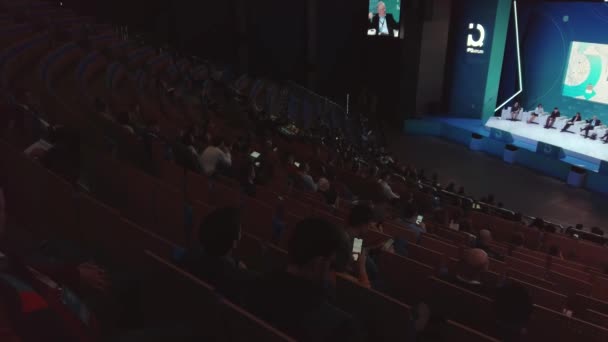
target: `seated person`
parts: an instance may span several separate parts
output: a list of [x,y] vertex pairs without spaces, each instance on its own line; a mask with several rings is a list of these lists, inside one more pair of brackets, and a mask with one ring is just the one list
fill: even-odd
[[606,130],[606,132],[600,139],[604,142],[602,143],[607,144],[608,142],[608,130]]
[[530,117],[527,122],[527,123],[531,124],[532,123],[536,124],[535,120],[539,117],[537,116],[543,115],[544,113],[544,109],[542,105],[543,104],[538,104],[538,105],[534,111],[530,113]]
[[381,190],[383,195],[385,199],[391,201],[400,199],[400,196],[392,191],[392,189],[389,183],[390,179],[391,176],[389,172],[383,172],[378,181],[379,185],[381,186]]
[[340,229],[325,220],[316,218],[307,218],[298,223],[288,244],[288,264],[286,269],[265,275],[251,286],[251,295],[248,299],[245,308],[269,324],[293,338],[303,341],[333,341],[358,339],[358,330],[350,315],[336,308],[329,303],[328,285],[331,277],[331,269],[343,243],[343,235]]
[[232,160],[231,156],[230,151],[226,145],[224,139],[219,136],[215,136],[212,141],[212,145],[207,147],[200,156],[200,161],[202,169],[205,175],[210,176],[214,175],[218,169],[225,169],[229,168],[232,164]]
[[337,201],[338,195],[336,190],[332,185],[327,178],[323,177],[319,179],[318,184],[318,192],[323,196],[325,200],[327,205],[331,206],[335,206]]
[[584,137],[588,139],[589,131],[593,130],[597,127],[601,125],[601,120],[598,119],[596,115],[595,114],[591,120],[586,120],[586,124],[585,127],[581,128],[581,131],[584,131]]
[[[350,250],[352,250],[352,244],[355,238],[362,239],[364,240],[365,252],[366,253],[383,247],[387,241],[377,241],[372,245],[366,242],[367,232],[370,230],[379,231],[378,223],[375,217],[375,213],[368,205],[362,204],[358,204],[351,209],[348,220],[348,227],[345,229],[346,233],[346,240],[348,241]],[[359,279],[359,281],[363,286],[368,287],[370,282],[375,282],[377,279],[378,268],[373,259],[365,255],[365,269],[366,273],[362,274],[358,272],[359,269],[353,264],[351,264],[351,275]]]
[[565,132],[574,133],[567,130],[578,121],[579,123],[582,119],[580,112],[577,112],[566,124],[562,129],[561,132]]
[[520,102],[515,102],[511,110],[511,120],[514,121],[518,121],[518,117],[521,112],[521,107],[519,103]]
[[553,126],[557,118],[561,116],[561,114],[558,108],[559,107],[555,107],[553,111],[550,114],[546,121],[544,128],[548,129],[553,128]]
[[473,248],[465,251],[458,268],[455,272],[451,272],[449,275],[442,277],[447,281],[453,284],[484,296],[493,297],[494,293],[494,288],[490,285],[483,284],[481,278],[481,273],[488,271],[489,263],[488,255],[484,250],[477,248]]
[[177,264],[203,280],[207,281],[223,295],[232,300],[238,302],[242,299],[243,290],[247,288],[247,284],[252,280],[253,274],[247,271],[245,265],[237,260],[233,255],[241,236],[241,223],[239,209],[227,207],[217,209],[205,217],[199,228],[199,237],[200,247],[188,250],[182,257],[178,259]]
[[406,203],[403,209],[401,221],[404,223],[406,228],[413,231],[417,233],[417,238],[419,239],[421,234],[426,232],[426,228],[424,222],[416,222],[420,220],[418,220],[419,212],[415,204],[411,203]]
[[302,163],[299,168],[296,174],[296,183],[295,181],[296,186],[302,190],[306,191],[317,192],[317,185],[313,179],[309,172],[310,170],[308,163]]
[[505,258],[499,253],[494,251],[490,246],[493,241],[493,239],[490,231],[486,229],[479,230],[479,236],[476,240],[477,244],[477,248],[481,249],[487,253],[489,257],[498,260],[502,260]]
[[382,1],[379,1],[377,5],[377,14],[369,13],[369,20],[371,20],[369,28],[376,30],[376,35],[393,35],[394,30],[399,30],[399,26],[398,22],[394,19],[393,15],[387,12],[386,4]]

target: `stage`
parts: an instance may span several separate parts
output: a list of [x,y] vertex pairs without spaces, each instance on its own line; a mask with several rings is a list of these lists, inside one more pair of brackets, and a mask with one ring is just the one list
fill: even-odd
[[585,139],[580,136],[580,128],[573,127],[569,130],[574,133],[560,132],[560,129],[544,129],[542,125],[537,125],[492,118],[485,124],[479,119],[473,119],[453,118],[445,116],[411,120],[406,120],[404,130],[405,134],[433,136],[466,146],[473,150],[485,153],[500,158],[509,163],[523,166],[566,182],[572,177],[573,165],[584,170],[584,182],[581,186],[590,190],[608,194],[608,146],[597,140]]
[[562,124],[551,129],[544,129],[544,122],[537,124],[529,124],[524,121],[514,121],[503,119],[499,117],[492,117],[485,124],[486,127],[508,132],[513,136],[516,146],[526,148],[532,151],[536,151],[538,142],[554,145],[563,149],[565,156],[562,160],[571,164],[596,172],[598,171],[602,160],[608,161],[608,146],[598,139],[597,140],[587,139],[581,136],[580,125],[569,128],[568,132],[561,132]]

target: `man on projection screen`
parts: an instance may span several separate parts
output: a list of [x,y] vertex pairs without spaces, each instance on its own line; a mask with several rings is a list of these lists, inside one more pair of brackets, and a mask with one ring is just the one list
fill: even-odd
[[387,14],[386,4],[382,1],[379,1],[377,5],[377,14],[369,13],[369,19],[371,20],[371,24],[370,29],[374,29],[377,35],[387,35],[394,36],[394,30],[399,31],[399,26],[391,13]]

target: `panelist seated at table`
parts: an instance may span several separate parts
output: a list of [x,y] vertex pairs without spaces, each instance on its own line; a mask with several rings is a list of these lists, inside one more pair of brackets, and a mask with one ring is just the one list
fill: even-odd
[[511,109],[511,121],[518,121],[518,118],[522,110],[520,105],[519,102],[515,102],[515,103]]
[[535,110],[530,113],[530,116],[528,120],[527,119],[527,123],[532,124],[530,123],[539,124],[534,121],[539,117],[539,116],[544,114],[545,113],[542,104],[539,103]]
[[582,129],[581,127],[581,131],[584,131],[584,137],[587,138],[589,137],[589,131],[593,130],[597,127],[601,125],[601,121],[600,121],[595,114],[591,120],[586,120],[586,124]]
[[577,112],[565,125],[561,130],[561,132],[564,132],[573,133],[575,132],[568,131],[569,128],[578,122],[582,121],[582,117],[580,113],[581,112]]
[[376,35],[393,35],[395,31],[399,31],[399,26],[398,22],[394,19],[393,15],[387,12],[386,6],[383,1],[379,1],[377,5],[377,14],[369,13],[369,18],[371,21],[369,29],[371,30],[375,30]]
[[561,116],[561,114],[558,108],[559,107],[555,107],[553,111],[550,114],[546,121],[544,128],[549,129],[549,128],[553,128],[553,126],[557,118]]
[[605,144],[607,144],[608,142],[608,130],[606,130],[604,135],[600,138],[603,142]]

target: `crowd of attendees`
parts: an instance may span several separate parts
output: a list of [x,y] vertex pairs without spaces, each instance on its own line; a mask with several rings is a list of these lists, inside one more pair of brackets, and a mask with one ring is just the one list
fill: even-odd
[[[385,276],[377,265],[379,254],[387,252],[408,256],[408,242],[397,236],[365,245],[360,251],[353,252],[356,239],[366,239],[368,231],[383,232],[383,223],[392,218],[419,238],[428,231],[425,222],[436,221],[471,237],[457,268],[441,269],[441,279],[473,292],[494,299],[499,337],[506,341],[518,341],[524,332],[532,310],[532,302],[525,288],[507,281],[496,284],[487,284],[482,275],[488,270],[490,259],[501,260],[524,245],[524,234],[513,233],[506,256],[493,249],[491,226],[474,234],[467,213],[472,210],[480,210],[515,221],[524,222],[522,214],[510,212],[490,194],[476,201],[467,196],[463,187],[451,182],[442,187],[436,173],[428,178],[424,170],[403,164],[371,139],[347,140],[338,128],[321,126],[310,128],[307,136],[283,137],[277,130],[286,120],[269,124],[263,114],[247,115],[239,129],[229,129],[218,115],[204,115],[203,123],[184,127],[177,141],[168,141],[158,121],[143,119],[147,116],[137,104],[132,110],[114,110],[100,99],[95,99],[96,115],[114,123],[126,134],[142,140],[147,147],[159,141],[167,145],[170,158],[183,167],[206,176],[211,180],[234,179],[245,196],[256,197],[258,186],[280,183],[290,190],[319,196],[330,210],[348,210],[345,227],[339,227],[323,218],[309,217],[301,219],[290,234],[287,245],[288,263],[284,268],[266,272],[249,268],[236,254],[242,235],[242,208],[220,207],[208,214],[198,228],[198,242],[186,250],[175,250],[174,263],[212,285],[219,293],[288,335],[302,341],[361,340],[365,333],[355,317],[334,306],[336,276],[344,277],[363,287],[380,291],[385,289]],[[102,298],[111,297],[120,304],[115,320],[132,316],[137,312],[140,284],[113,268],[106,266],[94,253],[83,253],[75,260],[61,260],[48,250],[66,249],[61,242],[48,242],[28,254],[14,248],[4,235],[6,224],[6,200],[0,188],[0,297],[9,299],[3,303],[23,341],[53,340],[66,341],[74,340],[82,326],[65,324],[70,320],[60,315],[61,309],[38,294],[53,286],[45,280],[45,274],[65,285],[60,294],[77,300],[62,302],[65,306],[78,308],[70,313],[83,321],[86,330],[102,327],[107,317],[97,312],[90,312],[76,298],[88,288]],[[82,132],[56,124],[45,127],[44,138],[50,145],[28,148],[28,154],[50,170],[75,183],[79,182],[82,171]],[[435,340],[447,318],[441,309],[449,299],[436,294],[415,303],[412,321],[403,322],[404,337],[416,336],[422,340]],[[211,112],[219,111],[234,100],[234,94],[228,91],[219,100],[184,77],[173,85],[157,84],[166,93],[176,97],[174,87],[204,94],[203,103],[224,103]],[[44,110],[30,91],[20,89],[13,98],[7,95],[7,104],[20,113],[27,112],[37,118],[44,117]],[[288,231],[285,204],[281,201],[274,210],[272,224],[267,227],[275,244],[283,240]],[[295,139],[315,147],[314,154],[303,160],[292,151],[283,148],[285,139]],[[399,191],[404,183],[434,197],[432,207],[426,208],[409,192]],[[528,224],[530,229],[554,233],[557,227],[536,217]],[[6,126],[19,130],[24,114],[7,119]],[[443,217],[433,217],[447,204],[460,210]],[[140,328],[137,323],[124,319],[125,331]],[[550,246],[549,255],[563,258],[558,247]],[[339,175],[351,175],[359,180],[351,183]],[[604,235],[600,228],[590,230],[597,235]],[[582,225],[570,230],[581,231]]]

